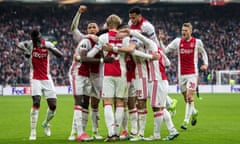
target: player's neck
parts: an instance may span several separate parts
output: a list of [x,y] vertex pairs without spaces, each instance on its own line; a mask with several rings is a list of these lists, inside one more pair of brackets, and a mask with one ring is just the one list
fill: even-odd
[[192,36],[189,37],[185,39],[188,43],[192,38]]

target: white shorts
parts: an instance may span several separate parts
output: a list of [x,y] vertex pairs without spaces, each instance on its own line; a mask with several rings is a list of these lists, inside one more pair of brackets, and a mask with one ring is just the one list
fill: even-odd
[[89,77],[76,75],[70,75],[70,80],[72,88],[73,95],[85,95],[89,96],[91,93],[91,91],[92,87],[90,82]]
[[184,92],[188,89],[192,90],[196,90],[198,78],[198,76],[194,75],[187,75],[183,76],[180,76],[179,79],[179,85],[181,92]]
[[119,77],[105,76],[103,79],[102,96],[102,98],[127,98],[128,92],[127,82],[126,77]]
[[53,98],[57,98],[56,96],[56,92],[53,81],[51,80],[53,79],[45,80],[40,80],[32,79],[31,82],[31,95],[33,96],[40,95],[41,97],[42,93],[43,92],[46,98],[46,99]]
[[98,75],[100,74],[95,73],[91,73],[90,76],[90,81],[92,86],[91,95],[89,95],[98,99],[100,99],[101,94],[102,90],[102,78]]
[[135,95],[136,93],[137,99],[147,99],[148,92],[148,88],[147,79],[145,78],[137,78],[135,79],[134,80],[134,86],[136,90]]
[[166,107],[166,102],[168,93],[168,89],[169,85],[167,80],[163,80],[159,81],[156,80],[149,82],[149,89],[150,103],[152,107],[156,107],[158,108],[162,107]]

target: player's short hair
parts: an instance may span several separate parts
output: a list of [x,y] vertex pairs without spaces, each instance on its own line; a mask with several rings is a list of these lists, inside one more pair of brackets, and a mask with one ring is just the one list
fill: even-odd
[[189,23],[183,23],[182,27],[187,27],[191,29],[192,31],[192,24],[188,22]]
[[93,25],[97,27],[98,28],[99,27],[97,23],[93,22],[89,22],[91,23],[88,23],[87,28],[90,28],[88,27]]
[[41,37],[41,33],[39,31],[35,30],[34,29],[31,33],[31,38],[36,38]]
[[126,28],[130,28],[128,24],[123,23],[121,24],[117,27],[118,31],[120,29]]
[[109,18],[106,19],[106,23],[109,29],[113,28],[117,28],[122,22],[121,18],[117,15],[115,14],[113,14],[107,17]]
[[141,14],[141,8],[137,7],[134,7],[129,10],[129,14],[137,13],[135,14],[139,15]]

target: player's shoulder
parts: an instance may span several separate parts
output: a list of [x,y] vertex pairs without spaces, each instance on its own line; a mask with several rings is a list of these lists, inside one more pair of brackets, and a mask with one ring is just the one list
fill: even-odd
[[82,39],[79,43],[80,47],[85,48],[86,48],[91,46],[91,41],[89,40],[91,39],[86,38]]
[[151,29],[149,28],[154,28],[153,24],[151,23],[147,20],[145,20],[144,22],[143,20],[142,27],[144,28],[148,28]]
[[20,47],[31,48],[33,44],[32,40],[26,40],[18,42],[18,44],[16,44]]
[[203,47],[204,45],[201,39],[197,39],[196,37],[196,43],[197,47]]
[[133,25],[132,24],[131,20],[129,20],[128,23],[129,26]]
[[108,38],[108,33],[103,33],[105,34],[101,34],[99,37],[99,41],[104,42],[106,42],[107,44]]
[[182,39],[183,38],[177,37],[171,42],[174,42],[179,43]]
[[90,39],[89,38],[85,38],[81,40],[80,43],[89,43],[90,41]]
[[202,40],[198,38],[195,38],[197,43],[202,43]]
[[48,47],[54,47],[54,45],[51,41],[45,40],[45,46]]
[[24,43],[26,45],[32,45],[33,44],[32,40],[24,40],[26,41],[22,41],[18,43]]

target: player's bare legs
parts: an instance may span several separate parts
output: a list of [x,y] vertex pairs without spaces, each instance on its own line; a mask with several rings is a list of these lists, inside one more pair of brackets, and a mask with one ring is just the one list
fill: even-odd
[[82,122],[83,130],[86,131],[86,127],[88,120],[88,116],[89,112],[88,108],[89,110],[90,97],[85,95],[82,95],[81,105],[82,109]]
[[37,95],[36,96],[32,96],[32,103],[33,101],[32,107],[30,113],[30,126],[31,130],[29,140],[36,140],[36,130],[38,118],[38,115],[40,106],[41,96]]
[[74,95],[74,110],[73,117],[72,128],[71,133],[68,139],[70,140],[87,141],[91,140],[87,134],[85,132],[83,128],[83,118],[82,105],[81,107],[82,103],[83,95]]
[[98,128],[99,114],[99,108],[98,110],[100,99],[94,98],[96,97],[91,97],[91,106],[92,110],[91,114],[92,122],[92,127],[93,137],[98,140],[100,139],[104,139],[103,138],[100,134],[99,136]]
[[181,126],[182,129],[186,130],[191,117],[192,117],[192,123],[193,127],[195,124],[196,126],[197,120],[198,111],[195,109],[194,102],[194,96],[195,90],[187,89],[188,90],[182,93],[183,94],[186,105],[185,110],[185,116],[183,124]]
[[138,113],[136,105],[137,98],[135,97],[129,97],[128,100],[128,107],[129,117],[131,124],[131,129],[130,134],[133,135],[137,135],[138,131]]
[[115,98],[115,107],[116,109],[114,113],[113,108],[113,98],[105,98],[103,99],[104,105],[104,111],[105,121],[108,131],[108,138],[104,141],[114,141],[119,140],[120,131],[120,127],[122,123],[124,110],[124,99],[122,98]]
[[56,108],[56,98],[49,98],[47,99],[48,107],[46,114],[46,117],[42,124],[42,126],[44,129],[45,134],[46,136],[50,136],[51,134],[50,127],[50,123],[49,125],[50,120],[54,117]]
[[144,132],[146,124],[147,113],[146,104],[146,99],[138,99],[137,102],[138,118],[138,129],[137,136],[134,136],[136,137],[130,139],[130,141],[139,141],[144,139]]
[[80,106],[81,102],[81,95],[74,95],[74,111],[73,115],[72,128],[71,133],[68,139],[70,140],[74,140],[77,138],[75,137],[81,134],[83,130],[82,129],[82,107]]
[[[125,139],[132,138],[138,134],[138,112],[136,106],[136,97],[128,97],[127,101],[124,102],[125,106],[123,122],[123,130],[121,134],[120,139]],[[131,125],[130,135],[129,136],[128,129],[128,124],[127,126],[128,121],[128,117],[129,117]]]

